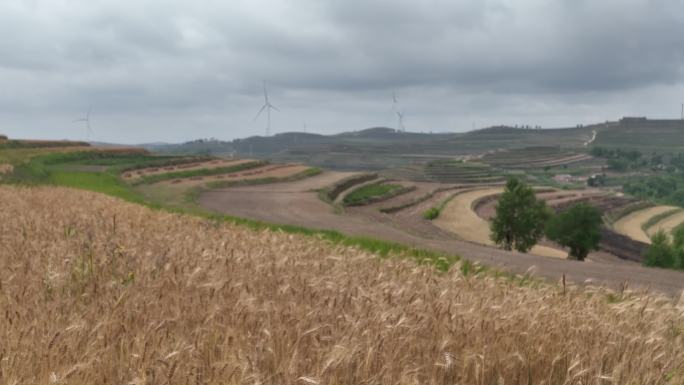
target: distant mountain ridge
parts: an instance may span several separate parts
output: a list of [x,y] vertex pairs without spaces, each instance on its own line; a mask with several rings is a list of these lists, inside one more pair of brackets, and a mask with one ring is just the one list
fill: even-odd
[[[303,162],[325,167],[352,169],[374,168],[405,164],[419,159],[442,158],[446,156],[458,156],[484,153],[497,150],[535,146],[557,146],[584,151],[589,143],[593,146],[619,147],[684,152],[684,120],[651,120],[643,118],[624,118],[620,120],[568,128],[544,129],[527,127],[521,128],[502,125],[484,128],[463,133],[427,133],[405,132],[386,127],[376,127],[330,135],[299,132],[285,132],[268,137],[256,136],[228,141],[204,139],[178,144],[148,145],[143,147],[156,152],[179,154],[209,154],[213,155],[264,158],[280,161]],[[597,137],[591,142],[595,131]]]

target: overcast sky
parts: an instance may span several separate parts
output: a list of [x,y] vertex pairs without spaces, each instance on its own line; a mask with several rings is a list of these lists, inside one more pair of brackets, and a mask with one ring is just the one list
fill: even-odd
[[300,130],[329,133],[379,126],[397,126],[392,110],[392,91],[396,92],[408,131],[463,131],[496,124],[525,124],[555,127],[617,119],[623,115],[678,118],[684,97],[684,3],[676,0],[233,0],[0,0],[0,131],[13,137],[87,139],[85,124],[76,122],[92,106],[93,140],[127,143],[185,140],[208,137],[228,139],[265,133],[266,119],[253,120],[263,102],[262,82],[267,81],[271,101],[281,112],[273,112],[272,133]]

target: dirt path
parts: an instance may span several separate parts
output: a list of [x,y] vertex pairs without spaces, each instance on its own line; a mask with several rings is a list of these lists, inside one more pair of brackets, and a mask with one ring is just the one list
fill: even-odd
[[631,238],[635,240],[651,244],[650,238],[642,228],[642,225],[654,216],[676,208],[672,206],[656,206],[634,212],[620,219],[614,223],[613,227],[615,231]]
[[311,228],[336,230],[349,235],[371,237],[426,249],[460,255],[474,262],[479,262],[495,268],[522,274],[531,269],[539,276],[555,281],[565,275],[568,281],[580,284],[593,283],[619,289],[626,281],[633,287],[650,288],[675,296],[679,295],[684,287],[684,272],[646,268],[634,263],[613,263],[597,261],[590,264],[562,259],[511,252],[454,239],[431,239],[408,233],[392,226],[350,213],[339,215],[335,214],[330,206],[320,201],[313,190],[327,186],[352,174],[326,172],[320,175],[295,182],[256,186],[248,186],[210,191],[202,195],[199,202],[203,207],[222,213],[274,223],[299,225]]
[[590,144],[595,141],[597,135],[597,131],[594,129],[592,132],[592,139],[591,137],[588,141],[584,142],[584,146],[586,147]]
[[648,235],[651,236],[660,230],[662,230],[669,235],[674,229],[676,227],[682,223],[684,223],[684,210],[682,211],[676,212],[673,214],[664,218],[648,229],[647,230]]

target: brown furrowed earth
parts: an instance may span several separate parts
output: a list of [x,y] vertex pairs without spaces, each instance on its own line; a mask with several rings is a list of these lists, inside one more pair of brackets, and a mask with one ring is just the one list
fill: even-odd
[[308,170],[308,166],[297,164],[277,164],[273,165],[267,165],[256,168],[233,173],[204,176],[197,176],[185,178],[181,178],[159,182],[158,185],[177,185],[186,187],[189,186],[200,186],[212,182],[234,182],[254,180],[269,178],[288,178]]
[[[98,194],[69,189],[0,187],[0,342],[0,379],[7,384],[430,384],[604,384],[645,385],[684,384],[684,303],[661,297],[644,297],[635,293],[604,294],[600,289],[529,283],[486,275],[463,275],[457,267],[446,273],[399,258],[382,259],[357,249],[334,246],[317,238],[249,228],[152,210]],[[288,189],[296,196],[303,185],[339,177],[325,174]]]
[[[523,275],[531,269],[539,276],[555,281],[564,276],[569,280],[581,284],[588,282],[616,289],[624,285],[655,290],[678,297],[684,288],[684,273],[679,271],[647,268],[630,261],[599,256],[589,263],[510,252],[465,241],[434,226],[428,221],[421,219],[420,214],[410,216],[400,212],[391,215],[379,213],[375,208],[363,208],[345,209],[343,213],[335,213],[334,208],[319,199],[315,190],[325,187],[348,176],[347,173],[325,172],[317,176],[294,182],[255,186],[246,186],[207,191],[200,196],[199,203],[202,207],[216,212],[273,223],[298,225],[312,228],[337,230],[348,235],[363,236],[396,242],[415,247],[460,255],[470,260]],[[436,205],[449,191],[437,194],[432,202]],[[391,201],[382,203],[390,206]]]
[[122,179],[127,180],[134,180],[149,176],[182,171],[189,171],[211,169],[223,167],[235,166],[252,162],[255,162],[250,159],[216,159],[208,161],[185,163],[175,165],[158,167],[152,167],[123,172]]

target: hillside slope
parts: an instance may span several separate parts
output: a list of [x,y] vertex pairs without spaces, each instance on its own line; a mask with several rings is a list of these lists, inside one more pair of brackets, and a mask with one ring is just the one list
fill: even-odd
[[499,278],[464,276],[456,269],[446,274],[406,261],[380,259],[351,248],[337,248],[314,238],[244,228],[151,210],[97,194],[60,188],[0,188],[0,222],[3,246],[0,250],[0,310],[4,323],[0,336],[6,349],[0,368],[3,378],[16,383],[157,383],[182,384],[198,378],[204,384],[275,383],[383,383],[406,384],[496,383],[504,377],[507,383],[597,383],[599,376],[621,384],[663,384],[684,382],[684,339],[673,331],[684,329],[681,311],[665,301],[618,296],[613,305],[602,295],[589,295],[583,290],[546,285],[534,287]]
[[684,152],[684,120],[653,120],[638,118],[624,118],[618,122],[597,126],[597,138],[592,145],[602,147],[625,148],[638,149],[645,153],[657,152],[661,153],[668,152]]

